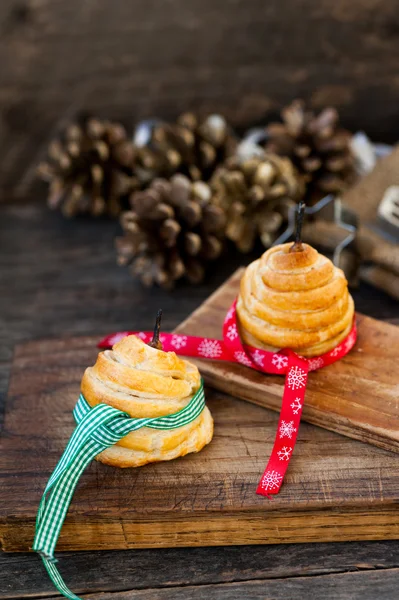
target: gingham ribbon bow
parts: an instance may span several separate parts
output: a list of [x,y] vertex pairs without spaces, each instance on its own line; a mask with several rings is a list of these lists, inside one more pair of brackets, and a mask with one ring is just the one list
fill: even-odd
[[75,489],[81,475],[86,467],[95,456],[118,441],[129,433],[144,427],[162,430],[168,430],[178,428],[188,424],[198,417],[205,407],[205,399],[202,381],[201,386],[185,408],[173,414],[162,417],[137,419],[131,418],[125,413],[105,404],[99,404],[92,409],[81,394],[73,412],[77,425],[62,456],[48,482],[39,505],[33,549],[41,555],[46,569],[55,586],[60,593],[71,600],[80,600],[65,584],[55,565],[54,550]]

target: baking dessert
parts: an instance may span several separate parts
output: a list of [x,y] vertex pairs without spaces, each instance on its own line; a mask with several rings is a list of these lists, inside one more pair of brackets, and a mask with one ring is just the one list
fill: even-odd
[[[127,413],[134,418],[150,418],[166,416],[178,412],[186,406],[201,386],[200,374],[196,366],[180,358],[173,352],[163,352],[159,345],[155,347],[146,344],[138,337],[130,335],[115,344],[112,349],[100,352],[94,366],[86,369],[81,384],[82,395],[92,407],[99,403],[105,403]],[[100,453],[96,459],[104,463],[120,467],[136,467],[152,462],[170,460],[191,452],[198,452],[211,441],[213,434],[213,420],[206,406],[197,418],[186,425],[175,429],[161,430],[144,427],[125,436],[116,444]]]
[[354,302],[348,291],[347,281],[342,270],[334,266],[332,262],[309,245],[299,242],[295,244],[289,243],[270,248],[262,256],[247,267],[241,282],[237,306],[237,313],[242,340],[252,346],[271,351],[289,348],[303,356],[310,357],[323,354],[333,349],[350,333],[354,315]]

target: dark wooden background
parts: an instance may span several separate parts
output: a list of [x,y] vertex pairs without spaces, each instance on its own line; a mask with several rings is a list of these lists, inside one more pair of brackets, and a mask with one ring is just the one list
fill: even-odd
[[298,95],[307,98],[317,107],[332,103],[340,109],[344,123],[354,129],[365,129],[376,140],[396,141],[399,136],[399,0],[111,0],[2,0],[0,4],[0,198],[27,195],[32,181],[34,166],[44,151],[48,137],[65,117],[82,108],[91,109],[100,115],[121,119],[129,126],[134,120],[153,115],[172,117],[189,108],[224,112],[239,129],[258,122]]
[[[165,311],[164,327],[171,330],[238,266],[232,261],[198,288],[184,285],[173,294],[143,290],[123,269],[116,269],[112,247],[117,225],[109,222],[65,221],[43,208],[41,195],[32,193],[35,166],[44,154],[49,137],[79,109],[90,109],[105,117],[119,118],[129,127],[136,119],[156,115],[173,119],[182,110],[223,111],[240,130],[261,121],[298,95],[307,98],[316,107],[332,103],[340,109],[344,124],[354,129],[365,129],[374,140],[397,141],[399,134],[399,0],[57,0],[0,0],[0,201],[24,197],[27,202],[0,207],[0,394],[5,395],[14,344],[25,339],[72,334],[101,334],[117,328],[149,327],[156,308],[161,304]],[[397,594],[399,575],[399,542],[380,542],[120,552],[63,554],[60,570],[77,593],[92,593],[91,598],[200,600],[211,597],[225,600],[296,599],[306,597],[310,600],[393,600]],[[0,598],[48,598],[56,595],[36,555],[0,553]],[[363,283],[355,298],[358,309],[373,316],[392,320],[398,317],[397,303]]]

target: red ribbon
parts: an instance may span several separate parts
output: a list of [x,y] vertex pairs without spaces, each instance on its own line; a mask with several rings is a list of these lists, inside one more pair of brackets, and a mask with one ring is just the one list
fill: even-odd
[[[285,375],[285,383],[278,426],[271,456],[256,490],[257,494],[267,496],[278,493],[280,489],[296,443],[304,401],[308,372],[332,364],[347,354],[355,344],[357,335],[355,319],[352,329],[346,338],[330,352],[308,359],[299,356],[291,350],[285,349],[275,353],[255,348],[242,343],[239,336],[235,301],[226,316],[223,326],[223,340],[178,334],[161,333],[160,338],[164,351],[174,351],[180,355],[217,360],[236,362],[265,373]],[[125,336],[135,334],[147,343],[152,339],[152,332],[138,332],[126,331],[107,335],[97,346],[101,348],[109,348]]]

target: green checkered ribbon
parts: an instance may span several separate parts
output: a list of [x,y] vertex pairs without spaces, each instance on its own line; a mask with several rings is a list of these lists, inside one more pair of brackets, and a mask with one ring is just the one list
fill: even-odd
[[198,417],[206,405],[202,381],[201,386],[185,408],[173,414],[162,417],[137,419],[131,418],[125,413],[105,404],[98,404],[92,409],[81,394],[73,412],[77,425],[62,456],[48,482],[39,506],[36,522],[36,528],[33,549],[41,555],[46,569],[53,583],[60,593],[71,600],[80,600],[65,584],[55,565],[54,550],[75,489],[81,475],[92,459],[101,452],[114,444],[129,433],[144,427],[162,430],[168,430],[178,428],[188,424]]

